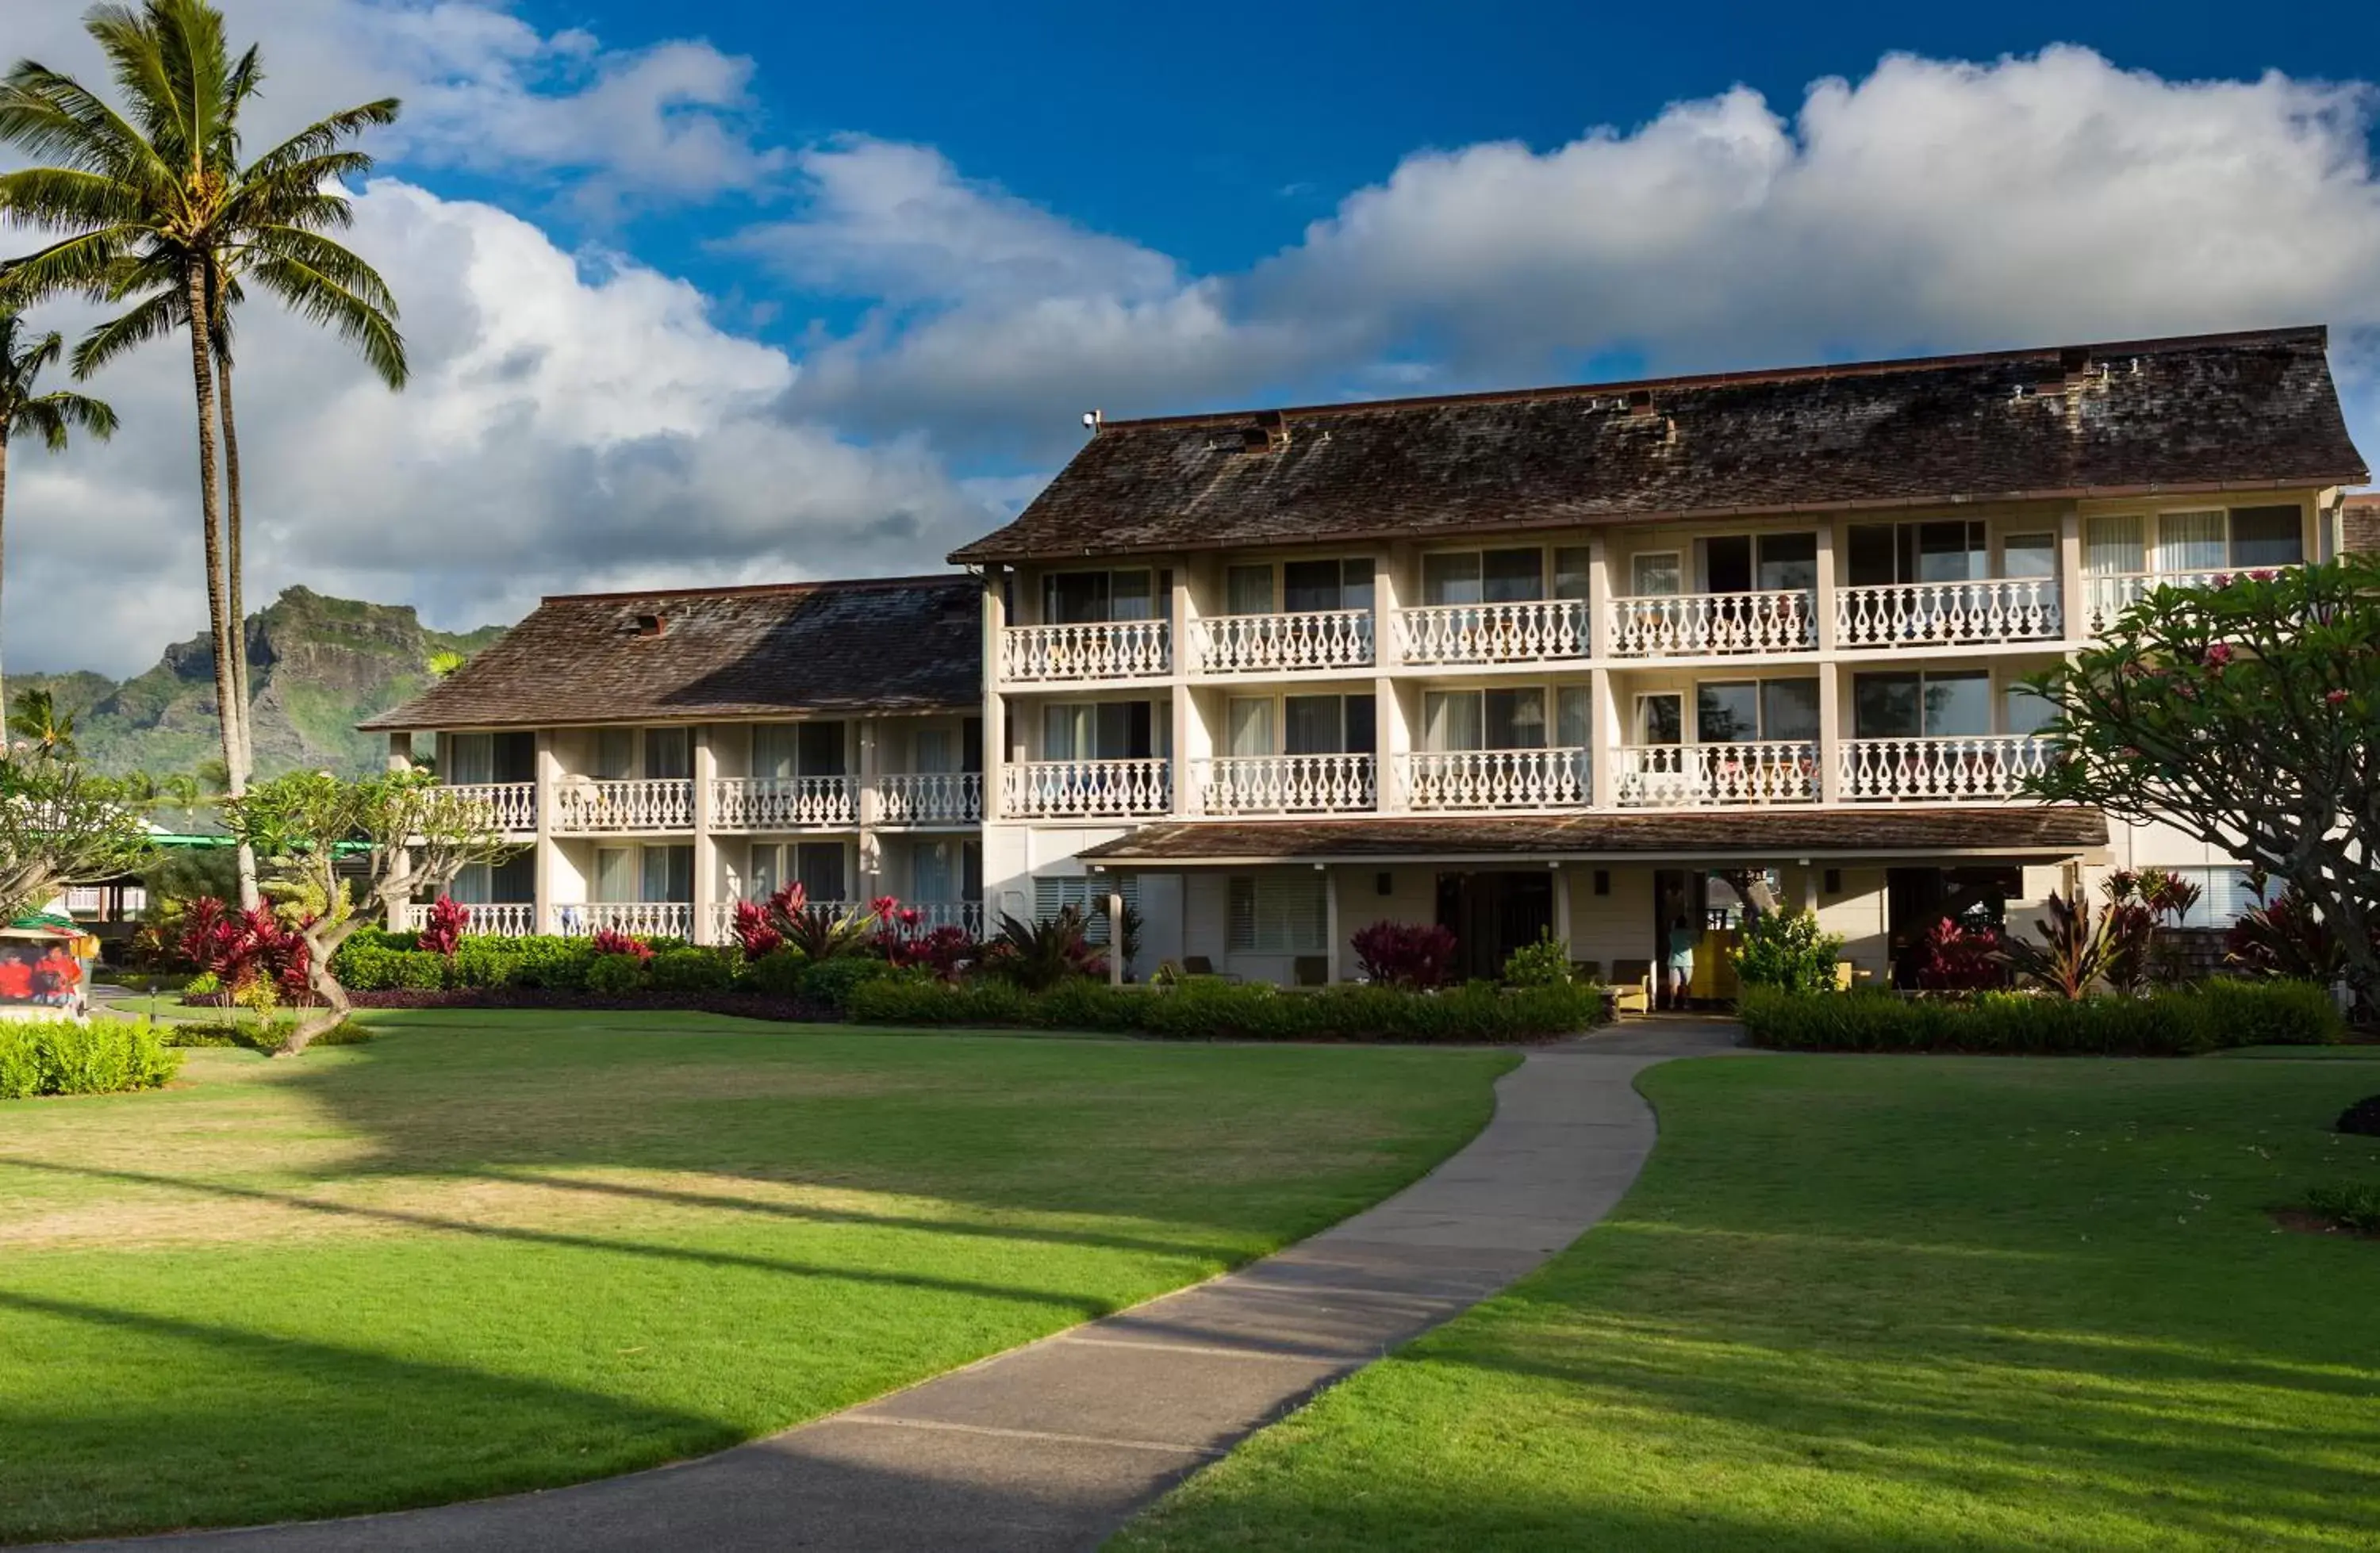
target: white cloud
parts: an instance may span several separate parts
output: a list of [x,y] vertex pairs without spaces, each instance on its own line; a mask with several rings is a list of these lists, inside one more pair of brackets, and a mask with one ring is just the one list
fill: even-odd
[[[622,259],[584,265],[518,217],[391,180],[375,183],[357,202],[356,245],[401,286],[415,376],[406,392],[391,395],[338,344],[258,304],[245,328],[238,396],[249,523],[249,596],[260,603],[289,581],[350,596],[418,601],[438,625],[515,619],[543,590],[913,571],[990,525],[990,511],[947,475],[937,455],[913,440],[858,446],[822,425],[785,419],[774,407],[796,371],[783,352],[720,331],[695,289]],[[131,671],[202,622],[187,358],[161,346],[129,359],[93,384],[126,418],[116,443],[52,459],[23,452],[11,471],[6,619],[9,662]]]

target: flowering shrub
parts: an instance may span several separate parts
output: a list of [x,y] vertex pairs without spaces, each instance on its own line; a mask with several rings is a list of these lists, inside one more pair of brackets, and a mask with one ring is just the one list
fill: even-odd
[[1567,986],[1572,979],[1567,947],[1555,940],[1548,928],[1534,942],[1514,951],[1507,958],[1500,973],[1503,985],[1515,988]]
[[605,928],[597,931],[591,938],[592,952],[597,956],[632,956],[639,965],[651,959],[654,952],[642,939],[613,928]]
[[419,949],[452,958],[468,924],[469,914],[468,909],[443,893],[433,904],[418,936]]
[[1372,983],[1420,991],[1443,986],[1450,977],[1458,943],[1452,931],[1441,925],[1422,925],[1378,921],[1356,931],[1350,940],[1363,975]]
[[1923,940],[1917,977],[1920,987],[1936,990],[1976,990],[1998,987],[2007,980],[2007,953],[1998,932],[1991,928],[1966,928],[1947,916],[1935,924]]

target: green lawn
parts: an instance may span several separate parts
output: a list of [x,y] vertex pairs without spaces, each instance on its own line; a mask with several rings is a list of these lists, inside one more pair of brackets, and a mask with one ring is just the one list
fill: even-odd
[[2278,1231],[2266,1211],[2322,1180],[2380,1181],[2380,1141],[2326,1131],[2347,1102],[2380,1090],[2380,1062],[1735,1057],[1661,1066],[1642,1080],[1663,1122],[1655,1159],[1618,1214],[1537,1275],[1249,1442],[1121,1535],[1124,1553],[1227,1547],[1433,1549],[2370,1548],[2380,1545],[2380,1243]]
[[1506,1054],[1410,1049],[1224,1047],[813,1029],[686,1014],[452,1012],[373,1014],[380,1039],[273,1062],[236,1048],[192,1051],[177,1086],[157,1093],[0,1104],[0,1541],[310,1516],[433,1502],[611,1474],[714,1449],[836,1408],[1205,1276],[1324,1226],[1417,1176],[1485,1122]]

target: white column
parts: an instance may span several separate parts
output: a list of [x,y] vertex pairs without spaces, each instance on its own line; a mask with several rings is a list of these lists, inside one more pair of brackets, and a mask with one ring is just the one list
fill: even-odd
[[692,882],[692,941],[702,945],[716,941],[710,905],[721,896],[717,850],[712,837],[715,822],[714,789],[718,765],[711,724],[696,726],[692,737],[693,823],[694,827]]
[[554,933],[556,920],[552,892],[558,845],[552,834],[552,812],[560,772],[552,730],[540,729],[535,734],[535,844],[533,867],[535,916],[534,929],[540,936]]
[[1617,807],[1617,790],[1625,734],[1612,671],[1599,665],[1590,672],[1591,750],[1590,771],[1592,807],[1600,811]]
[[983,613],[982,673],[983,692],[981,771],[981,820],[987,824],[1000,818],[1000,796],[1007,756],[1004,703],[1000,686],[1000,649],[1005,621],[1002,589],[1007,572],[997,565],[986,567]]
[[1168,605],[1172,651],[1168,681],[1172,777],[1170,811],[1176,818],[1198,812],[1194,778],[1194,758],[1205,757],[1205,730],[1188,690],[1188,677],[1193,661],[1192,623],[1198,616],[1191,576],[1196,558],[1184,556],[1172,570],[1172,587]]
[[1374,610],[1376,809],[1382,814],[1404,813],[1408,799],[1400,774],[1403,757],[1413,748],[1413,740],[1395,671],[1401,661],[1397,612],[1402,606],[1404,547],[1399,546],[1375,558]]
[[1324,867],[1326,916],[1326,984],[1335,984],[1340,981],[1343,935],[1338,889],[1342,877],[1340,870]]
[[413,770],[413,733],[409,732],[391,732],[387,741],[386,769],[394,774]]
[[1572,889],[1573,879],[1572,871],[1563,869],[1557,863],[1552,868],[1553,898],[1553,935],[1561,946],[1566,958],[1577,958],[1573,939]]
[[871,900],[883,894],[880,841],[875,831],[880,816],[879,781],[883,764],[880,726],[876,719],[856,719],[851,723],[856,757],[845,768],[856,771],[857,865],[860,900]]
[[1836,648],[1838,576],[1835,525],[1830,521],[1821,521],[1815,532],[1816,585],[1815,601],[1816,646],[1822,654],[1830,652]]
[[1842,799],[1842,752],[1845,745],[1844,731],[1841,726],[1841,668],[1830,660],[1819,664],[1819,780],[1821,802],[1832,805]]
[[1123,984],[1125,973],[1123,919],[1123,900],[1119,884],[1114,876],[1108,876],[1107,907],[1109,927],[1109,981],[1111,986],[1120,987]]
[[2088,635],[2087,601],[2084,589],[2084,563],[2082,523],[2078,509],[2070,505],[2060,514],[2058,577],[2063,639],[2070,645],[2079,645]]
[[1609,545],[1605,529],[1596,529],[1589,535],[1588,593],[1590,648],[1592,657],[1598,661],[1607,656],[1613,618]]
[[[401,774],[412,770],[413,734],[409,731],[390,733],[387,739],[386,770],[393,774]],[[391,861],[392,880],[408,877],[411,870],[410,850],[400,847]],[[392,892],[384,915],[383,926],[393,932],[401,928],[401,912],[396,901],[403,898]]]

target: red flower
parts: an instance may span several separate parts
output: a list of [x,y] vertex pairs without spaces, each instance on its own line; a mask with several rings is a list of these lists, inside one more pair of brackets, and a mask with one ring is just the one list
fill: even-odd
[[2228,644],[2218,642],[2207,647],[2204,659],[2209,666],[2219,671],[2232,661],[2233,652]]
[[2325,693],[2325,699],[2326,704],[2335,707],[2346,703],[2350,698],[2350,694],[2345,688],[2335,688]]

